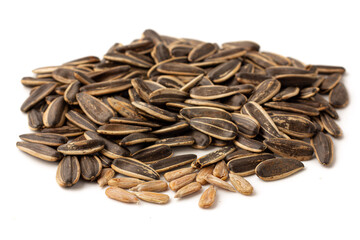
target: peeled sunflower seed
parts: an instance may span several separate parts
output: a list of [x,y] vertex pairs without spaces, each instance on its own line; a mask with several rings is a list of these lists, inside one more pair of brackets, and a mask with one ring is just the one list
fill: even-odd
[[140,199],[147,202],[159,204],[164,204],[168,203],[170,199],[168,195],[159,193],[150,192],[146,192],[142,191],[144,192],[135,192],[134,194]]
[[185,168],[178,169],[168,172],[164,173],[164,176],[165,180],[169,182],[176,179],[188,174],[192,173],[196,170],[195,169],[191,167],[187,167]]
[[96,139],[92,139],[94,140],[85,140],[67,143],[60,146],[56,149],[60,152],[67,155],[83,155],[92,154],[101,151],[104,147],[104,141]]
[[205,178],[206,181],[211,184],[220,188],[222,188],[229,191],[235,192],[235,189],[227,182],[216,177],[211,174],[208,174]]
[[237,133],[237,127],[233,122],[228,120],[215,118],[205,117],[196,117],[198,118],[194,118],[190,119],[190,126],[201,132],[202,132],[212,137],[223,140],[232,140],[236,137]]
[[214,186],[212,185],[210,185],[209,188],[204,191],[200,198],[199,203],[198,202],[199,207],[204,208],[209,208],[214,204],[216,195],[216,190]]
[[246,195],[251,195],[253,191],[253,188],[251,184],[245,179],[242,176],[230,173],[229,175],[230,179],[230,181],[236,190],[240,193]]
[[77,183],[79,181],[80,177],[80,165],[78,160],[76,156],[65,156],[60,162],[58,166],[56,176],[56,180],[59,185],[63,187],[70,187]]
[[22,151],[37,158],[48,161],[56,161],[60,160],[63,156],[61,153],[50,147],[42,144],[37,143],[25,142],[17,142],[16,146]]
[[86,155],[80,157],[80,163],[81,175],[83,179],[91,181],[95,180],[101,173],[102,168],[102,164],[100,160],[97,156],[93,155]]
[[268,139],[264,141],[264,143],[268,148],[270,150],[276,154],[277,154],[284,157],[291,158],[298,160],[308,160],[313,158],[314,149],[311,145],[303,141],[291,139],[277,138],[271,138],[273,139]]
[[168,190],[168,185],[165,181],[159,180],[154,180],[152,181],[141,183],[129,189],[132,191],[138,191],[138,192],[142,191],[159,192],[160,192]]
[[109,198],[126,203],[138,203],[139,201],[135,194],[129,192],[121,188],[112,186],[106,189],[105,193]]
[[192,173],[187,175],[186,175],[171,181],[169,184],[170,189],[174,191],[176,191],[190,183],[194,181],[196,177],[197,173]]
[[127,189],[134,187],[142,183],[144,183],[144,181],[136,178],[128,177],[119,177],[117,178],[113,178],[108,181],[108,185],[111,186],[115,186],[120,188]]
[[216,177],[221,179],[225,181],[226,181],[229,175],[228,170],[228,168],[224,160],[222,160],[216,164],[212,174]]
[[192,182],[179,189],[174,196],[174,198],[181,198],[190,195],[199,191],[202,187],[202,185],[197,182]]
[[160,178],[159,174],[153,169],[147,165],[135,159],[126,157],[122,157],[114,160],[111,166],[115,171],[126,176],[137,178],[143,180],[156,180]]
[[269,153],[262,153],[258,154],[249,154],[237,157],[230,160],[227,164],[229,169],[231,173],[242,176],[246,176],[251,175],[255,173],[255,169],[258,164],[268,159],[270,159],[274,158],[274,155]]
[[311,145],[313,146],[316,157],[321,164],[325,165],[329,165],[333,161],[334,155],[334,149],[333,142],[330,137],[322,132],[318,132],[312,139],[311,137]]
[[97,183],[98,183],[100,187],[102,187],[106,185],[108,185],[108,181],[114,177],[115,173],[115,171],[113,169],[109,168],[102,168],[101,174],[100,175],[98,179],[97,178]]
[[23,134],[19,136],[23,141],[42,144],[49,146],[59,146],[66,143],[68,141],[67,137],[62,136],[62,135],[47,133],[32,133],[28,134]]
[[267,181],[271,181],[281,179],[289,176],[303,169],[304,167],[303,163],[302,162],[295,159],[285,158],[273,158],[275,159],[270,159],[263,162],[258,165],[255,170],[256,175],[263,180]]
[[173,169],[187,164],[192,162],[196,160],[197,156],[194,154],[183,154],[185,155],[180,155],[172,157],[167,158],[165,159],[159,160],[149,165],[153,168],[153,169],[159,173],[162,172],[168,171]]

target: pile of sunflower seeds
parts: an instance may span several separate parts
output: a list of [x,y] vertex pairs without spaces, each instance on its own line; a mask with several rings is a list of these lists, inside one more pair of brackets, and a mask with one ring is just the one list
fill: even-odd
[[[296,59],[269,52],[261,51],[257,43],[249,41],[226,42],[221,45],[185,38],[177,38],[161,35],[152,30],[145,30],[141,38],[126,45],[115,43],[101,59],[94,56],[83,57],[57,66],[40,67],[32,71],[36,77],[24,77],[20,82],[31,89],[30,94],[21,107],[21,111],[27,113],[29,127],[37,133],[21,134],[17,147],[24,152],[41,159],[58,163],[56,182],[63,187],[71,187],[81,179],[95,181],[102,187],[109,186],[105,192],[109,198],[128,203],[135,203],[141,200],[153,203],[163,204],[169,202],[169,196],[160,192],[170,189],[176,192],[174,198],[181,198],[200,191],[203,185],[211,184],[200,196],[199,207],[208,208],[214,204],[217,188],[249,195],[253,193],[253,186],[243,177],[255,174],[264,181],[281,179],[297,172],[304,168],[302,161],[317,158],[322,165],[330,165],[333,159],[334,149],[331,136],[337,138],[343,135],[335,120],[339,117],[335,109],[345,107],[348,103],[348,94],[341,80],[346,69],[340,66],[306,65]],[[199,157],[194,154],[175,154],[181,145],[196,149],[205,149],[212,145],[218,147],[209,153]]]

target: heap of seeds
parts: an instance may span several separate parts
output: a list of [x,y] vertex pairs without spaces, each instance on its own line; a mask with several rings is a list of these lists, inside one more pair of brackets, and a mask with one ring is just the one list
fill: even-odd
[[[152,30],[146,30],[140,38],[127,45],[115,43],[101,59],[91,56],[76,59],[58,66],[41,67],[33,70],[35,77],[24,77],[20,83],[31,88],[30,95],[21,106],[21,110],[27,113],[29,128],[37,132],[19,136],[24,141],[16,143],[19,149],[31,155],[46,161],[58,162],[56,180],[61,187],[72,187],[81,178],[88,181],[97,181],[101,187],[109,185],[105,192],[109,198],[133,204],[140,200],[161,204],[169,202],[169,196],[161,193],[169,188],[176,192],[174,198],[181,198],[200,191],[203,185],[210,184],[200,197],[199,206],[203,208],[211,207],[215,201],[216,189],[220,188],[250,196],[253,190],[251,184],[242,177],[254,174],[266,181],[284,178],[304,168],[302,161],[317,158],[322,165],[328,165],[333,161],[334,149],[331,136],[337,138],[343,135],[335,120],[339,118],[335,108],[345,107],[348,103],[348,94],[341,80],[346,69],[338,66],[306,65],[296,59],[269,52],[261,51],[257,43],[249,41],[226,42],[221,45],[185,38],[176,38],[160,35]],[[205,149],[211,146],[219,147],[200,158],[194,154],[175,154],[178,146],[186,146],[197,149]],[[166,181],[159,178],[162,173]]]

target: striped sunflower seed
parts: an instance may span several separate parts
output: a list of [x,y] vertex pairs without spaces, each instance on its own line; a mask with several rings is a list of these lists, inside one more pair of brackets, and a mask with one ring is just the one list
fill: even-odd
[[199,117],[195,118],[190,119],[190,126],[201,132],[202,132],[212,137],[223,140],[232,140],[236,137],[237,133],[238,130],[236,125],[231,121],[223,119],[206,117]]
[[268,148],[270,150],[276,154],[277,154],[284,157],[291,158],[302,161],[303,160],[309,160],[313,158],[314,149],[311,145],[303,141],[299,140],[290,139],[278,138],[271,138],[273,139],[268,139],[264,141],[264,143]]
[[253,101],[258,103],[259,104],[265,103],[266,102],[272,98],[279,92],[281,87],[281,83],[278,80],[274,79],[268,79],[270,80],[266,80],[259,84],[255,90],[252,94],[249,99],[249,101]]
[[316,157],[321,164],[325,165],[329,165],[333,161],[334,155],[334,149],[333,142],[330,137],[322,132],[318,132],[312,139],[311,137],[311,145],[313,146]]
[[25,142],[17,142],[16,145],[20,150],[28,154],[40,159],[48,161],[57,161],[61,159],[62,159],[63,155],[61,153],[50,147],[42,144],[37,143]]
[[104,125],[99,127],[97,130],[98,133],[106,135],[127,135],[133,133],[135,133],[148,132],[152,130],[150,127],[138,126],[134,125],[122,124],[104,124]]
[[302,162],[295,159],[285,158],[273,158],[275,159],[270,159],[263,162],[258,165],[255,170],[256,175],[261,179],[265,181],[271,181],[281,179],[289,176],[303,169],[305,167],[304,166]]
[[342,108],[347,106],[349,102],[349,98],[348,93],[343,83],[339,83],[330,91],[329,98],[329,103],[334,107],[338,108]]
[[162,172],[168,171],[173,169],[190,163],[196,160],[197,158],[198,157],[194,154],[183,154],[185,155],[180,155],[172,157],[167,158],[165,159],[159,160],[149,165],[153,168],[153,169],[159,173]]
[[95,180],[101,173],[102,168],[102,164],[100,160],[97,156],[93,155],[86,155],[80,157],[80,163],[81,175],[83,179],[91,181]]
[[101,151],[104,147],[104,141],[97,139],[92,139],[90,140],[86,140],[71,142],[61,145],[57,148],[57,151],[67,155],[83,155],[92,154]]
[[80,177],[80,165],[78,160],[76,156],[65,156],[60,162],[57,169],[56,176],[56,180],[58,184],[62,187],[70,187],[77,183],[79,181]]
[[35,90],[30,95],[24,102],[21,107],[21,111],[26,112],[30,110],[38,103],[42,100],[48,95],[52,92],[54,91],[57,86],[57,84],[55,83],[50,83],[42,85]]
[[59,146],[66,143],[68,140],[68,138],[61,135],[48,133],[32,133],[28,134],[23,134],[18,137],[23,140],[23,141],[42,144],[49,146]]
[[111,168],[115,170],[117,172],[126,176],[137,178],[143,180],[156,180],[160,178],[159,174],[153,169],[147,165],[135,159],[126,157],[122,157],[114,160],[111,166]]
[[222,148],[209,153],[199,158],[195,161],[194,161],[192,165],[195,167],[200,168],[216,163],[222,160],[229,154],[233,152],[236,148],[233,146],[226,146]]
[[247,176],[251,175],[255,173],[255,169],[258,164],[268,159],[270,159],[274,158],[274,155],[269,153],[261,153],[259,154],[248,154],[234,158],[227,163],[229,169],[231,173],[242,176]]

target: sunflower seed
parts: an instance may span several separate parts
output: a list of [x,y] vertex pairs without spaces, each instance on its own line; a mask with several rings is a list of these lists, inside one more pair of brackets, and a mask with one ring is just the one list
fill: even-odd
[[276,154],[277,154],[284,157],[291,158],[298,160],[308,160],[313,158],[313,154],[314,152],[313,147],[309,144],[303,141],[291,139],[275,138],[271,138],[273,139],[268,139],[264,141],[264,143],[268,148],[270,150]]
[[209,136],[208,135],[196,130],[192,130],[190,134],[188,134],[194,138],[194,144],[192,146],[193,148],[198,149],[205,149],[209,146],[212,141],[211,137]]
[[274,155],[269,153],[262,153],[258,154],[247,154],[233,159],[228,162],[227,164],[231,173],[242,176],[246,176],[251,175],[255,173],[255,169],[258,164],[265,160],[274,158]]
[[142,68],[149,68],[153,66],[149,63],[138,58],[131,57],[121,53],[117,53],[113,52],[114,53],[106,53],[108,54],[104,55],[104,59],[112,61],[130,65]]
[[138,203],[139,201],[135,194],[129,192],[125,190],[118,187],[113,186],[106,188],[105,194],[110,198],[121,202],[128,203]]
[[159,180],[154,180],[152,181],[141,183],[131,188],[130,187],[130,191],[139,191],[137,192],[143,191],[160,192],[167,191],[168,189],[168,185],[165,181]]
[[252,138],[256,136],[259,132],[260,128],[260,125],[258,121],[254,118],[248,115],[236,113],[232,113],[231,115],[232,117],[232,121],[237,125],[239,132],[246,136],[247,137]]
[[242,56],[246,54],[246,50],[243,49],[245,48],[240,47],[236,47],[234,48],[221,50],[218,52],[205,59],[206,62],[220,60],[228,60],[241,57]]
[[171,58],[169,49],[168,49],[164,43],[159,43],[155,45],[151,53],[152,58],[154,59],[156,63],[158,63]]
[[161,144],[166,145],[170,147],[185,146],[193,145],[195,140],[194,139],[192,136],[178,136],[176,137],[164,138],[156,141],[155,144]]
[[47,108],[43,115],[43,122],[45,127],[60,127],[64,124],[65,120],[65,114],[67,111],[68,106],[67,105],[62,96],[58,97],[54,100],[51,103]]
[[115,173],[115,171],[113,169],[109,168],[102,168],[101,174],[100,175],[98,179],[97,178],[97,183],[98,183],[100,187],[105,187],[103,186],[108,185],[108,181],[114,177]]
[[104,148],[104,141],[97,139],[94,139],[90,140],[85,140],[73,142],[70,142],[59,146],[57,149],[60,152],[67,155],[85,155],[94,153],[98,152]]
[[244,105],[242,109],[242,113],[246,114],[252,117],[257,120],[260,125],[260,134],[265,138],[272,138],[276,137],[280,138],[285,137],[287,136],[285,135],[279,131],[275,124],[265,110],[258,104],[250,101]]
[[83,134],[83,130],[77,127],[69,126],[61,126],[63,127],[55,128],[45,128],[40,131],[43,133],[48,133],[59,134],[63,136],[70,137],[78,136],[82,134]]
[[97,130],[98,133],[106,135],[127,135],[133,133],[147,132],[151,131],[151,128],[149,127],[140,126],[124,124],[106,124],[104,125],[99,127]]
[[157,82],[164,86],[168,88],[173,88],[178,89],[180,90],[185,84],[185,83],[181,81],[181,80],[174,76],[168,75],[165,75],[158,77]]
[[142,102],[140,102],[136,101],[131,103],[137,108],[158,119],[170,122],[175,122],[177,119],[177,115],[173,113],[155,106]]
[[248,138],[247,137],[240,134],[239,134],[235,140],[234,139],[234,144],[238,147],[245,150],[252,152],[263,152],[266,148],[266,146],[261,142],[254,139]]
[[193,165],[191,166],[198,168],[202,168],[204,167],[220,161],[226,157],[226,156],[234,151],[235,151],[235,147],[230,145],[231,146],[227,146],[223,147],[222,148],[209,153],[199,158],[191,164]]
[[68,84],[76,80],[74,76],[74,69],[70,67],[60,67],[58,68],[52,72],[52,77],[57,81],[64,84]]
[[68,140],[68,138],[61,135],[48,133],[32,133],[28,134],[23,134],[19,136],[23,141],[42,144],[49,146],[59,146],[66,143]]
[[80,165],[78,160],[76,156],[65,156],[60,162],[57,169],[56,176],[56,180],[58,184],[62,187],[70,187],[77,183],[79,181],[80,177]]
[[296,87],[303,88],[312,86],[318,79],[318,78],[315,74],[311,73],[309,74],[283,74],[275,76],[275,78],[279,81],[280,81],[282,87]]
[[135,119],[134,119],[119,117],[113,117],[110,119],[110,123],[114,123],[125,124],[135,125],[151,127],[159,127],[163,126],[161,124],[145,120]]
[[28,111],[28,125],[30,129],[35,131],[40,130],[43,126],[42,114],[38,109],[34,109],[34,108]]
[[169,101],[177,102],[181,102],[185,100],[188,96],[188,93],[185,92],[177,89],[166,88],[162,88],[152,92],[149,96],[150,103],[155,104],[164,104]]
[[92,83],[84,86],[80,88],[80,91],[94,96],[109,94],[118,92],[123,91],[128,89],[132,86],[131,83],[130,79],[117,79],[115,80],[111,80],[109,81]]
[[48,146],[42,144],[26,142],[17,142],[16,145],[20,150],[33,156],[40,159],[48,161],[56,161],[60,160],[63,156],[62,154],[58,152],[54,149]]
[[83,179],[91,181],[95,180],[101,173],[102,168],[102,164],[100,160],[97,156],[93,155],[85,155],[87,156],[82,156],[80,157],[80,161],[81,175]]
[[55,83],[50,83],[42,85],[35,90],[30,95],[24,102],[21,107],[21,111],[26,112],[30,110],[38,103],[42,100],[48,95],[56,88],[57,84]]
[[271,99],[274,101],[280,101],[288,99],[295,96],[299,94],[300,90],[300,88],[296,87],[287,87],[282,90]]
[[164,204],[168,203],[170,199],[168,195],[159,193],[147,192],[135,192],[134,194],[140,199],[147,202],[159,204]]
[[226,181],[229,175],[227,166],[224,160],[221,161],[217,163],[216,164],[212,174],[216,177],[221,179],[225,181]]
[[108,185],[111,186],[120,187],[118,188],[128,189],[136,186],[142,183],[144,183],[144,181],[136,178],[126,177],[121,177],[117,178],[113,178],[108,181]]
[[206,86],[201,86],[195,87],[190,90],[190,97],[195,99],[206,100],[211,100],[218,99],[226,97],[231,96],[240,92],[238,89],[220,85],[210,85]]
[[97,126],[85,115],[73,110],[69,110],[65,115],[66,119],[78,127],[82,129],[91,131],[95,131],[97,130]]
[[195,47],[189,52],[188,57],[189,62],[198,62],[210,56],[214,53],[215,53],[217,49],[215,45],[211,43],[203,43],[201,44],[200,44]]
[[75,71],[73,74],[75,79],[82,83],[82,84],[86,85],[90,84],[95,83],[95,81],[84,73],[79,71]]
[[234,76],[236,72],[240,69],[241,65],[241,61],[240,61],[236,59],[232,59],[232,60],[225,62],[219,65],[208,72],[208,76],[211,81],[215,83],[220,83],[225,81]]
[[190,126],[194,128],[199,131],[209,135],[212,137],[223,140],[232,140],[236,137],[237,133],[237,126],[232,122],[228,120],[215,118],[205,117],[198,117],[196,118],[192,118],[190,121]]
[[255,170],[257,176],[263,180],[268,181],[276,180],[284,178],[289,176],[303,169],[304,167],[303,163],[299,161],[294,159],[284,158],[273,158],[275,159],[270,159],[263,162],[258,165]]
[[81,84],[79,81],[75,81],[70,84],[69,85],[66,89],[64,93],[64,99],[68,104],[72,105],[76,105],[78,104],[76,100],[76,95],[79,91]]
[[113,169],[117,172],[126,176],[137,178],[143,180],[156,180],[160,178],[159,174],[153,169],[147,165],[135,159],[126,157],[122,157],[115,159],[112,164],[111,167]]
[[311,67],[315,68],[318,73],[323,74],[342,73],[340,74],[345,73],[345,68],[341,67],[342,66],[338,66],[320,65],[309,65],[308,64],[307,69],[310,69]]
[[90,131],[86,131],[84,134],[85,138],[89,140],[94,139],[92,140],[96,140],[103,141],[104,147],[101,151],[102,154],[109,158],[113,159],[118,158],[124,156],[129,156],[129,151],[123,148],[117,144],[101,136],[95,132]]
[[182,198],[186,196],[190,195],[197,192],[201,190],[202,186],[202,185],[197,182],[192,182],[183,187],[178,190],[174,196],[174,198]]
[[243,149],[238,149],[236,150],[225,157],[225,161],[228,162],[231,160],[235,159],[236,158],[242,157],[244,156],[253,154],[253,153]]
[[313,96],[317,93],[319,92],[319,88],[315,87],[309,87],[301,89],[299,98],[304,99],[305,99],[309,98]]
[[334,120],[335,119],[331,118],[329,114],[323,113],[321,115],[320,113],[320,118],[323,125],[326,131],[332,136],[337,138],[342,136],[342,131],[341,129]]
[[102,125],[108,122],[111,117],[113,117],[113,111],[105,104],[98,99],[86,93],[78,93],[76,96],[77,100],[79,103],[80,107],[90,120],[97,124]]
[[171,190],[176,191],[177,191],[188,184],[194,181],[196,177],[197,173],[193,173],[186,175],[171,181],[170,180],[169,186]]
[[196,76],[200,74],[204,73],[204,70],[201,68],[189,65],[189,64],[173,62],[167,62],[163,63],[160,63],[158,67],[157,66],[157,71],[164,74],[179,75],[192,76]]
[[204,191],[200,198],[199,203],[198,202],[199,207],[204,208],[206,209],[211,207],[214,204],[216,195],[216,190],[214,186],[212,185],[210,185],[209,188]]
[[348,93],[343,83],[339,83],[330,91],[329,98],[329,103],[334,107],[338,108],[342,108],[347,106],[349,102],[349,98]]
[[232,42],[227,42],[222,44],[222,47],[225,48],[242,48],[247,51],[259,51],[260,47],[260,45],[254,42],[250,41],[236,41]]
[[196,177],[196,181],[198,182],[202,185],[204,185],[208,183],[205,178],[208,174],[212,174],[213,172],[213,170],[215,166],[215,164],[214,164],[207,166],[201,169],[200,170],[197,175]]
[[187,108],[182,108],[180,111],[180,115],[186,119],[186,120],[190,120],[191,118],[202,117],[206,117],[219,118],[229,120],[231,120],[231,114],[224,110],[219,108],[209,107],[185,107]]
[[313,146],[316,157],[321,164],[325,165],[329,165],[333,161],[334,155],[334,148],[332,140],[331,140],[330,136],[327,135],[321,132],[318,132],[311,140],[311,145]]
[[235,192],[235,189],[228,183],[221,179],[214,176],[212,174],[208,174],[207,176],[206,174],[205,180],[209,183],[217,187],[230,191]]
[[253,188],[251,184],[245,179],[239,175],[236,175],[231,173],[229,174],[230,180],[230,181],[236,190],[240,193],[246,195],[251,195],[253,191]]
[[162,160],[157,161],[149,165],[153,168],[153,169],[159,173],[171,170],[178,167],[188,164],[196,160],[197,156],[194,154],[187,154],[183,155],[180,155],[172,157],[167,158]]
[[193,173],[195,170],[195,169],[191,167],[188,167],[184,168],[178,169],[168,172],[164,173],[164,177],[166,181],[170,182],[171,181],[179,178],[186,175]]
[[184,131],[184,130],[188,129],[189,125],[187,122],[183,121],[180,121],[176,123],[171,125],[165,126],[162,127],[154,131],[151,132],[154,134],[160,135],[169,134],[173,134]]
[[283,102],[268,102],[264,104],[267,108],[268,107],[281,110],[290,111],[298,113],[301,113],[310,116],[315,116],[319,115],[319,111],[315,108],[304,104],[299,103]]
[[264,81],[265,80],[269,79],[269,76],[265,74],[254,73],[244,72],[240,72],[235,75],[236,79],[239,83],[248,84],[253,84],[257,85]]
[[156,135],[148,133],[133,133],[128,135],[121,140],[120,145],[126,146],[135,145],[141,143],[155,142],[160,139],[156,136]]
[[259,84],[255,90],[252,94],[249,99],[249,101],[253,101],[258,103],[259,104],[265,103],[266,102],[276,95],[280,90],[281,85],[279,81],[275,79],[268,79],[270,80],[266,80]]
[[313,123],[313,122],[307,119],[300,116],[288,115],[274,115],[276,116],[272,116],[272,119],[279,129],[280,130],[289,135],[294,137],[301,138],[306,138],[311,137],[314,135],[316,131],[316,127]]
[[190,104],[194,106],[209,107],[213,107],[222,109],[230,111],[233,111],[232,107],[228,105],[221,103],[217,101],[204,100],[196,99],[188,99],[184,101],[186,104]]

